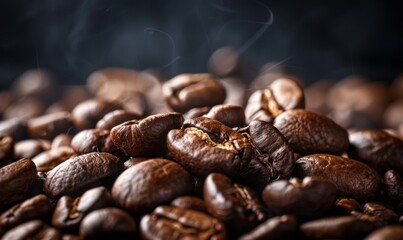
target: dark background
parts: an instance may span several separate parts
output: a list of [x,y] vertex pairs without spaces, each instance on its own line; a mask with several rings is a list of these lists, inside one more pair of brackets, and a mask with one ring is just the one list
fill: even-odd
[[42,0],[20,1],[1,1],[0,8],[0,88],[8,87],[13,80],[25,70],[38,67],[52,69],[60,82],[71,84],[83,83],[89,74],[97,69],[109,66],[119,66],[137,69],[156,68],[162,69],[168,77],[184,72],[207,72],[207,62],[212,53],[218,48],[224,46],[231,46],[240,51],[241,55],[259,67],[268,62],[281,61],[309,82],[325,78],[338,79],[351,73],[359,73],[379,81],[390,81],[403,71],[403,19],[402,8],[394,1],[320,1],[316,2],[298,1],[229,1],[208,0],[168,1],[56,0]]

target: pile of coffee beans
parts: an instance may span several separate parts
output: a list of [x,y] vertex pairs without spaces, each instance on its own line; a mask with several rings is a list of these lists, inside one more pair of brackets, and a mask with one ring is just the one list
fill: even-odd
[[236,57],[230,66],[215,59],[214,74],[181,74],[168,80],[156,72],[113,68],[98,70],[89,76],[85,86],[58,86],[49,72],[40,69],[25,72],[9,90],[0,92],[0,236],[3,240],[17,239],[228,239],[403,239],[403,77],[397,79],[389,90],[383,83],[375,83],[361,77],[351,76],[336,83],[322,81],[307,87],[296,77],[272,67],[260,73],[250,85],[240,79],[247,76]]

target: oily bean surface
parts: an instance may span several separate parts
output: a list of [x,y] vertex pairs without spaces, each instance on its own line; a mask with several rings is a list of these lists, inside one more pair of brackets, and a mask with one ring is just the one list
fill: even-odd
[[390,170],[385,173],[383,184],[384,182],[384,187],[386,194],[389,198],[392,203],[399,209],[403,209],[403,181],[399,174],[395,171],[394,170]]
[[225,125],[231,127],[231,128],[238,127],[243,127],[246,125],[245,120],[245,116],[243,108],[239,106],[229,105],[216,105],[209,110],[209,112],[204,115],[205,117],[219,121]]

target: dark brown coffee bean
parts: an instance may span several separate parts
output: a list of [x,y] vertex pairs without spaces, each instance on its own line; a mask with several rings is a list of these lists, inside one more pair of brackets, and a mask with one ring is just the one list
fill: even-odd
[[63,146],[70,146],[70,145],[72,138],[73,137],[67,134],[58,134],[53,140],[51,144],[51,148],[55,148]]
[[264,240],[268,239],[272,240],[293,239],[295,238],[297,231],[297,221],[294,216],[290,215],[281,215],[283,216],[274,217],[269,219],[263,223],[258,226],[250,232],[243,235],[238,240]]
[[208,113],[203,116],[205,117],[219,121],[225,125],[231,127],[231,128],[238,127],[243,127],[246,125],[245,120],[245,116],[243,108],[239,106],[229,105],[217,105],[213,107],[212,107]]
[[350,198],[341,198],[336,200],[335,205],[344,210],[345,210],[345,212],[349,213],[353,211],[361,212],[363,207],[354,199]]
[[115,127],[110,131],[111,138],[116,147],[128,155],[133,156],[160,156],[166,153],[166,136],[170,130],[180,128],[183,122],[183,116],[179,113],[167,113],[165,114],[160,114],[152,115],[144,119],[129,121]]
[[205,204],[203,200],[197,197],[191,196],[181,196],[179,197],[174,199],[171,203],[171,205],[179,208],[188,209],[203,212],[207,212]]
[[403,181],[399,174],[395,171],[394,170],[390,170],[385,173],[384,178],[384,187],[386,194],[394,206],[398,209],[403,209]]
[[313,154],[301,158],[297,160],[295,170],[297,176],[301,178],[307,176],[315,176],[315,175],[323,177],[331,181],[335,184],[337,191],[337,195],[340,197],[351,197],[360,200],[370,199],[371,198],[376,197],[380,189],[380,179],[377,173],[371,168],[361,162],[337,156],[326,154]]
[[387,226],[374,231],[366,237],[365,236],[365,240],[399,240],[403,239],[403,226],[399,225],[394,225],[390,226]]
[[4,119],[16,118],[24,120],[40,116],[45,113],[46,108],[46,104],[40,98],[32,96],[27,96],[29,97],[24,97],[14,102],[5,110],[3,115]]
[[90,153],[71,158],[58,165],[50,171],[48,173],[44,183],[44,191],[46,195],[52,198],[58,198],[64,195],[75,196],[92,187],[95,187],[101,185],[102,181],[115,176],[121,172],[124,168],[123,163],[114,155],[107,153]]
[[73,131],[73,123],[70,114],[67,112],[59,112],[57,113],[53,113],[42,116],[28,120],[27,123],[28,132],[32,138],[38,138],[42,139],[51,140],[59,134],[64,133],[68,133]]
[[95,128],[98,121],[104,117],[104,115],[115,110],[123,108],[118,102],[101,99],[92,99],[80,103],[73,109],[72,114],[73,119],[75,127],[79,130],[90,129]]
[[106,114],[97,124],[95,128],[100,129],[110,130],[114,127],[127,121],[139,119],[142,117],[139,114],[130,112],[123,110],[116,110]]
[[124,166],[126,170],[127,169],[139,163],[147,160],[151,158],[137,157],[133,157],[135,158],[130,158],[130,159],[124,162]]
[[37,169],[37,171],[44,172],[50,171],[52,169],[61,163],[70,158],[76,155],[74,151],[71,147],[65,146],[64,147],[60,147],[51,149],[43,152],[39,154],[32,158],[32,160],[35,164]]
[[167,105],[176,111],[184,113],[193,108],[200,107],[210,107],[224,102],[226,95],[225,89],[215,76],[208,74],[181,74],[163,84],[163,94]]
[[64,231],[73,230],[78,229],[79,225],[83,219],[85,215],[95,210],[100,208],[109,207],[113,205],[113,200],[109,192],[106,188],[102,187],[97,187],[99,188],[94,188],[87,191],[80,197],[76,198],[75,199],[69,196],[64,196],[59,199],[56,205],[52,218],[52,225]]
[[18,225],[31,220],[40,219],[45,219],[50,211],[51,206],[49,199],[45,195],[41,194],[26,200],[24,202],[15,205],[0,215],[0,237],[4,231],[10,229]]
[[206,240],[210,239],[221,240],[227,239],[227,232],[224,224],[218,220],[202,212],[168,206],[161,206],[156,208],[152,214],[144,216],[141,220],[140,227],[142,240],[155,240],[166,239],[174,236],[177,239],[195,239]]
[[267,218],[267,214],[264,209],[262,204],[261,204],[258,196],[250,189],[241,185],[232,182],[227,176],[217,173],[211,173],[206,179],[204,184],[203,195],[208,212],[221,221],[227,224],[236,232],[244,231],[256,226]]
[[199,118],[185,120],[181,130],[172,130],[168,133],[167,144],[169,152],[174,159],[196,176],[200,177],[204,177],[213,172],[217,172],[225,174],[229,176],[235,176],[240,174],[244,168],[249,163],[252,152],[250,141],[239,133],[224,125],[218,121],[201,117]]
[[42,221],[40,220],[34,220],[27,222],[20,225],[8,231],[2,238],[2,240],[18,240],[35,239],[58,240],[62,240],[62,236],[60,232],[55,229],[48,226]]
[[336,188],[333,183],[328,180],[313,176],[304,178],[302,181],[296,178],[294,178],[288,181],[284,180],[277,181],[270,184],[263,190],[262,197],[269,211],[275,215],[292,214],[301,218],[308,218],[317,216],[321,214],[332,206],[335,200],[336,194]]
[[308,239],[359,239],[363,237],[368,233],[373,230],[374,226],[368,222],[360,220],[353,216],[338,216],[336,217],[330,217],[319,219],[304,223],[300,226],[303,236]]
[[7,135],[13,138],[14,141],[17,142],[27,138],[28,133],[27,132],[26,121],[16,118],[13,118],[1,121],[0,122],[0,134],[1,136],[5,136]]
[[103,208],[92,212],[85,217],[80,225],[80,235],[85,239],[131,239],[134,237],[137,230],[137,226],[133,218],[127,213],[117,208]]
[[284,135],[295,152],[305,155],[316,153],[323,153],[342,154],[348,149],[349,143],[347,131],[326,117],[306,110],[299,109],[297,110],[290,110],[283,113],[276,118],[273,125]]
[[7,136],[9,135],[1,136],[0,134],[0,168],[9,164],[13,162],[14,160],[14,142],[12,138],[13,137]]
[[378,217],[380,219],[385,222],[389,224],[396,223],[398,223],[399,217],[395,212],[390,209],[387,208],[380,204],[379,204],[371,202],[370,203],[366,203],[363,208],[364,213],[369,215]]
[[201,117],[209,112],[211,108],[209,107],[202,107],[198,108],[193,108],[188,111],[184,114],[184,118],[187,119],[195,118],[200,117]]
[[177,163],[164,159],[151,159],[137,164],[124,171],[116,180],[112,189],[112,195],[117,204],[129,211],[133,213],[146,213],[152,210],[159,205],[170,202],[172,200],[176,197],[192,193],[194,186],[194,181],[191,175],[182,167]]
[[83,238],[81,236],[77,235],[68,234],[64,234],[62,238],[62,240],[82,240]]
[[84,154],[92,152],[107,152],[113,154],[117,156],[122,155],[116,147],[110,138],[110,131],[101,129],[87,129],[78,133],[73,137],[71,142],[71,146],[77,154]]
[[382,174],[390,169],[396,170],[399,174],[403,174],[403,141],[381,130],[358,130],[356,131],[350,131],[349,134],[350,147],[348,153],[349,157],[359,160],[371,166]]
[[24,140],[16,143],[15,146],[15,159],[28,158],[32,158],[39,154],[40,153],[46,151],[50,149],[50,142],[46,140],[37,139],[39,140],[27,139],[29,140]]
[[26,198],[31,188],[35,183],[37,179],[37,171],[34,163],[29,159],[22,159],[6,166],[0,169],[0,209],[8,205],[13,204]]
[[279,115],[286,110],[304,108],[305,106],[305,100],[303,90],[295,80],[288,78],[281,78],[272,82],[268,88],[262,90],[258,90],[251,95],[248,101],[247,106],[245,110],[245,114],[248,122],[255,120],[260,120],[264,121],[271,122]]

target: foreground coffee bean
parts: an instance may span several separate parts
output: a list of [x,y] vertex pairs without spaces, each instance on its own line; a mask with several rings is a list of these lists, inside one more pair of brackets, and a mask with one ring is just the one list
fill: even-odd
[[100,129],[110,130],[114,127],[127,121],[138,119],[142,118],[139,114],[130,112],[123,110],[116,110],[106,114],[97,124],[95,128]]
[[220,240],[227,239],[227,232],[224,224],[218,220],[202,212],[166,206],[157,207],[150,215],[144,216],[141,220],[140,227],[142,240],[155,240],[166,239],[170,237],[174,237],[177,239],[197,239],[206,240],[211,239]]
[[32,138],[37,138],[51,140],[57,136],[58,134],[70,132],[74,132],[73,128],[74,128],[72,120],[70,113],[66,112],[56,112],[58,113],[53,113],[31,119],[27,121],[27,127],[29,134]]
[[302,178],[308,176],[320,176],[333,182],[336,187],[338,197],[350,197],[362,200],[374,198],[380,190],[380,178],[374,170],[361,162],[346,158],[327,154],[312,154],[298,159],[295,166],[295,173],[297,177]]
[[1,136],[0,134],[0,168],[9,164],[13,162],[14,158],[14,143],[13,139],[9,136]]
[[403,174],[403,141],[381,130],[358,130],[356,131],[350,131],[349,134],[350,147],[348,153],[349,157],[359,160],[371,166],[382,174],[384,174],[388,169],[393,169],[399,172],[399,174]]
[[279,115],[275,120],[273,125],[284,135],[295,152],[305,155],[316,153],[322,153],[341,154],[348,150],[349,142],[347,131],[335,123],[329,118],[307,110],[298,109],[296,110],[289,110]]
[[65,146],[62,147],[54,148],[43,152],[39,154],[32,158],[32,160],[35,164],[38,172],[45,172],[49,171],[61,163],[70,158],[76,155],[74,151],[71,147]]
[[166,134],[172,129],[180,128],[184,120],[182,114],[178,113],[168,113],[164,114],[159,114],[153,115],[141,120],[135,120],[126,122],[115,127],[110,131],[111,138],[116,147],[128,155],[133,156],[160,156],[166,153]]
[[218,79],[212,75],[208,74],[181,74],[168,81],[164,84],[162,89],[165,100],[168,106],[174,110],[179,112],[184,113],[192,108],[209,106],[210,107],[224,102],[226,95],[225,89]]
[[335,200],[336,194],[336,188],[332,182],[318,177],[307,177],[301,180],[294,178],[288,181],[284,180],[277,181],[270,184],[263,190],[262,197],[269,211],[275,215],[292,214],[300,218],[306,218],[318,216],[331,207]]
[[85,217],[80,225],[80,235],[85,239],[132,239],[136,233],[137,227],[135,222],[133,218],[128,214],[122,210],[117,208],[104,208],[92,212]]
[[271,218],[266,221],[258,226],[250,232],[243,235],[238,240],[263,240],[267,239],[274,240],[290,239],[294,239],[297,231],[297,221],[294,216],[290,215],[281,215],[283,216],[275,217]]
[[115,156],[110,153],[90,153],[71,158],[60,164],[50,171],[48,173],[44,183],[44,191],[46,195],[52,198],[58,198],[64,195],[75,196],[92,187],[95,187],[101,185],[103,180],[107,180],[108,178],[112,178],[121,172],[124,168],[123,163]]
[[2,240],[15,240],[36,239],[44,239],[61,240],[62,236],[60,232],[55,229],[50,227],[40,220],[33,220],[28,222],[27,222],[20,225],[8,231],[2,238]]
[[395,171],[394,170],[390,170],[385,173],[383,184],[384,182],[384,187],[386,194],[389,198],[391,202],[395,205],[397,209],[403,209],[403,181],[399,174]]
[[403,226],[399,225],[394,225],[390,226],[384,227],[372,232],[371,234],[366,237],[365,236],[365,240],[398,240],[403,239]]
[[146,213],[158,206],[162,204],[168,203],[176,197],[192,193],[194,186],[194,181],[191,175],[182,167],[178,164],[172,161],[164,159],[151,159],[137,164],[124,171],[116,180],[112,189],[112,196],[116,203],[123,208],[133,213]]
[[226,126],[218,121],[202,117],[189,119],[184,122],[181,129],[172,130],[168,133],[167,140],[167,144],[170,155],[178,162],[196,176],[200,177],[204,177],[213,172],[217,172],[225,174],[229,176],[235,176],[239,174],[249,162],[252,154],[252,148],[249,140],[237,132]]
[[27,197],[32,186],[36,183],[37,177],[37,171],[34,163],[29,159],[22,159],[6,166],[0,169],[0,209],[8,205],[13,204],[26,198]]
[[209,110],[209,112],[204,115],[205,117],[219,121],[225,125],[231,127],[231,128],[238,127],[243,127],[246,125],[245,120],[245,115],[242,107],[238,106],[230,105],[216,105]]
[[233,231],[244,231],[253,227],[265,220],[267,218],[267,214],[257,195],[250,189],[241,185],[232,182],[230,178],[218,173],[212,173],[205,180],[203,191],[203,197],[205,201],[207,209],[210,214],[231,227]]

